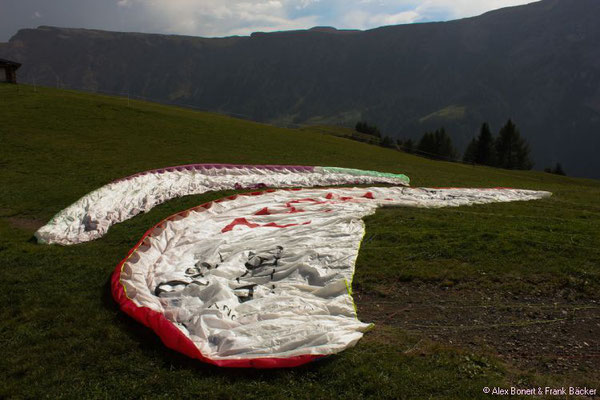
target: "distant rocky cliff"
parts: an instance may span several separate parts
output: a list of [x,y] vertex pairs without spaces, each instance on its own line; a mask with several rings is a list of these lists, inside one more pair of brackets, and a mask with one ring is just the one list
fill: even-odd
[[461,150],[475,134],[481,123],[487,120],[495,132],[511,116],[531,144],[537,169],[561,161],[569,174],[600,178],[600,40],[600,0],[545,0],[528,5],[497,10],[478,17],[448,22],[392,26],[366,31],[339,31],[324,27],[303,31],[254,34],[250,36],[212,39],[178,36],[123,33],[44,27],[22,30],[12,37],[8,45],[0,46],[0,56],[24,63],[18,75],[21,81],[47,85],[65,84],[74,87],[143,96],[165,102],[186,104],[209,110],[240,114],[252,119],[282,124],[329,123],[353,125],[360,118],[379,126],[385,135],[404,138],[418,138],[426,130],[444,126]]

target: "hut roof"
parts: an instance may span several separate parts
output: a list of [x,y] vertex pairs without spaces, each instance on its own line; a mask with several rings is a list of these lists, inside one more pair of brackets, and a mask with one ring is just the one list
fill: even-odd
[[16,69],[17,69],[23,64],[6,59],[0,58],[0,67],[5,67],[10,66],[8,67],[13,67]]

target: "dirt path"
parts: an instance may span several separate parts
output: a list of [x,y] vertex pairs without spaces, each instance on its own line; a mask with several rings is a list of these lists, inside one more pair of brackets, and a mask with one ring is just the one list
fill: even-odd
[[46,223],[41,220],[36,219],[17,216],[12,216],[10,217],[3,217],[3,219],[7,221],[9,225],[15,228],[27,231],[34,232]]
[[600,383],[600,301],[596,299],[571,301],[561,298],[547,298],[459,288],[444,289],[434,285],[405,283],[392,290],[385,296],[356,292],[355,299],[361,321],[400,327],[405,331],[426,337],[437,342],[478,350],[484,350],[495,354],[509,364],[523,370],[532,370],[536,373],[587,378]]

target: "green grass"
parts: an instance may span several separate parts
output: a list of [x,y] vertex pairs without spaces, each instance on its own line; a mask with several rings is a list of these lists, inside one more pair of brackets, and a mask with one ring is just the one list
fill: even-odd
[[384,284],[393,289],[413,280],[516,291],[598,298],[600,286],[600,182],[563,177],[537,172],[517,172],[434,161],[333,136],[315,129],[291,130],[178,108],[117,98],[25,86],[0,85],[0,386],[0,397],[31,398],[143,398],[177,397],[228,398],[484,398],[481,387],[550,380],[549,376],[531,375],[482,352],[473,354],[451,344],[431,342],[392,326],[377,326],[354,348],[320,362],[291,370],[267,371],[226,370],[204,365],[165,349],[153,333],[120,313],[109,294],[108,280],[115,266],[151,224],[180,210],[225,195],[214,193],[177,199],[111,229],[104,239],[72,247],[42,246],[31,240],[35,227],[83,195],[116,178],[156,167],[202,162],[325,165],[404,173],[411,178],[413,186],[498,186],[548,190],[555,194],[549,199],[527,203],[496,204],[450,209],[428,210],[407,208],[383,209],[367,219],[367,233],[360,252],[354,286],[363,292],[377,292]]
[[299,129],[304,132],[319,133],[331,135],[342,138],[351,139],[361,142],[370,144],[379,145],[382,140],[378,137],[357,131],[351,128],[341,126],[327,125],[310,125]]
[[466,107],[454,105],[449,106],[428,115],[424,117],[418,121],[422,123],[431,120],[458,120],[464,118],[466,111]]

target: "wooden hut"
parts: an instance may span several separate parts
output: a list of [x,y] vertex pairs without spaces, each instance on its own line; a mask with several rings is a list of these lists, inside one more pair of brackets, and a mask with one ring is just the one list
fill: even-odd
[[21,67],[21,64],[16,62],[0,58],[0,82],[17,83],[16,72],[19,67]]

